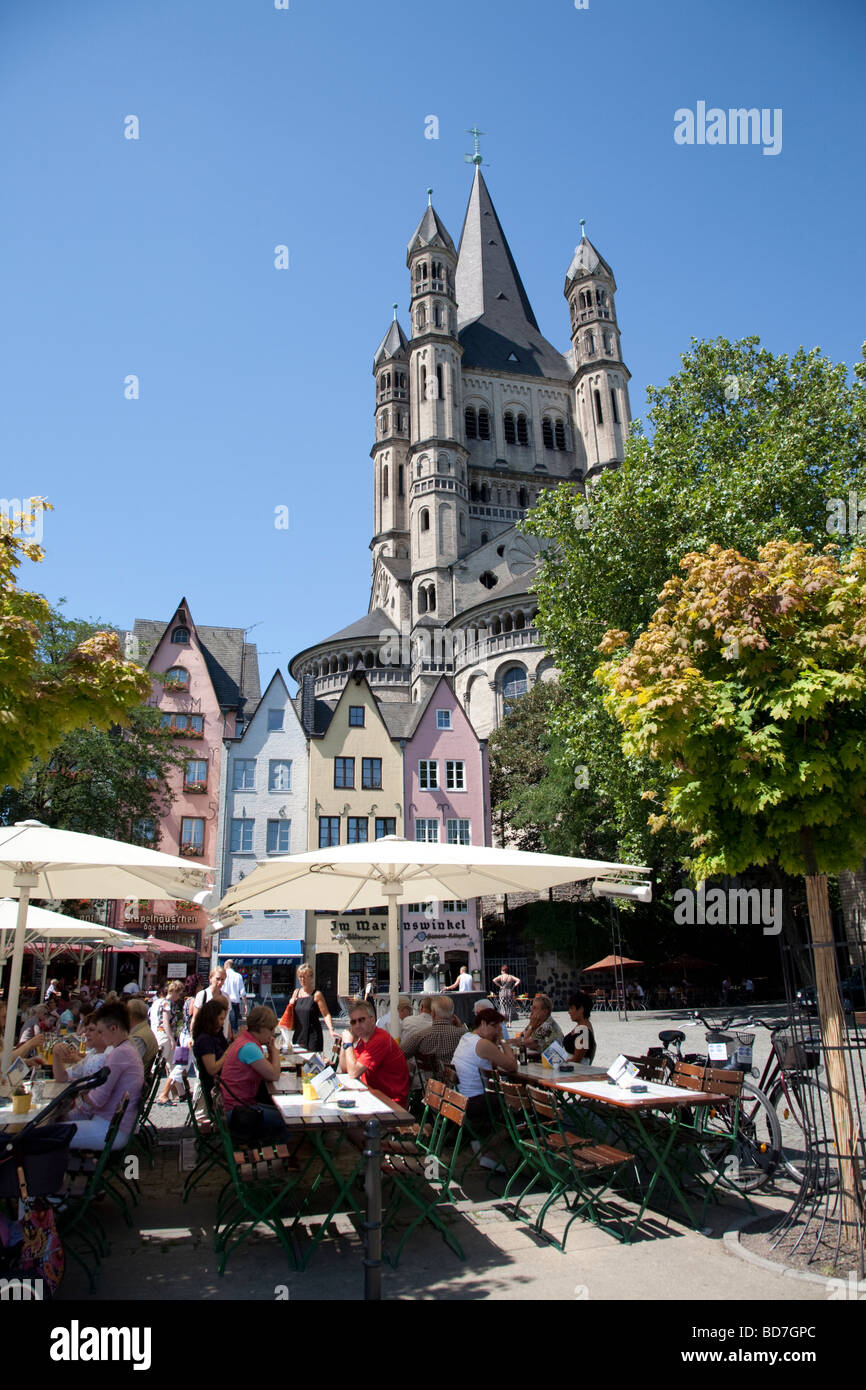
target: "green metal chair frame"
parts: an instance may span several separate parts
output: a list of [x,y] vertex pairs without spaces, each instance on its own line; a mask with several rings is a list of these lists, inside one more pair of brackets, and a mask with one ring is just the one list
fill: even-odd
[[[61,1195],[63,1199],[57,1210],[56,1218],[59,1233],[65,1250],[88,1276],[91,1293],[95,1291],[102,1256],[108,1252],[107,1236],[93,1205],[100,1192],[105,1190],[105,1173],[111,1157],[113,1145],[129,1103],[129,1096],[127,1092],[116,1109],[107,1132],[104,1147],[99,1151],[71,1150],[67,1185]],[[75,1245],[79,1239],[95,1263],[92,1268]],[[77,1175],[84,1179],[84,1188],[79,1194],[72,1190]],[[90,1222],[89,1226],[84,1226],[85,1218]]]
[[391,1228],[401,1207],[407,1202],[417,1210],[388,1262],[396,1268],[411,1234],[427,1220],[440,1233],[448,1246],[463,1260],[467,1258],[457,1238],[438,1214],[439,1206],[455,1204],[455,1173],[465,1132],[466,1097],[431,1080],[425,1093],[425,1113],[432,1122],[421,1126],[415,1137],[415,1155],[396,1153],[383,1155],[382,1172],[387,1194],[384,1206],[383,1229],[385,1233]]
[[297,1170],[289,1168],[290,1153],[284,1144],[266,1145],[240,1151],[228,1128],[222,1097],[217,1088],[212,1097],[212,1111],[222,1145],[229,1179],[218,1200],[214,1235],[219,1275],[223,1276],[229,1255],[253,1234],[257,1225],[264,1225],[274,1233],[288,1256],[292,1269],[299,1269],[299,1262],[291,1232],[286,1230],[281,1216],[298,1182]]

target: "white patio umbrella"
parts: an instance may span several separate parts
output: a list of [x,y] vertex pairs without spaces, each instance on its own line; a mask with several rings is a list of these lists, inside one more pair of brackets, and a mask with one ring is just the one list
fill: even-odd
[[5,1071],[14,1042],[28,907],[31,897],[46,899],[94,898],[121,899],[151,897],[188,899],[206,887],[211,868],[145,848],[96,836],[47,827],[34,820],[0,828],[0,894],[7,897],[13,890],[18,899],[15,936],[8,993],[7,1021],[3,1050],[3,1067]]
[[[107,945],[121,946],[134,943],[135,939],[127,933],[96,924],[82,922],[70,916],[29,905],[26,918],[24,946],[38,956],[43,968],[41,992],[44,996],[46,970],[53,957],[68,952],[76,954],[83,965],[85,953]],[[0,899],[0,964],[13,954],[19,905],[13,898]]]
[[651,871],[640,867],[491,847],[418,842],[390,835],[376,841],[316,850],[260,861],[250,874],[228,890],[217,908],[220,914],[237,909],[300,908],[346,912],[351,909],[388,905],[390,1025],[395,1037],[400,1026],[396,1000],[399,992],[399,904],[436,899],[467,899],[487,894],[515,891],[536,891],[589,878],[614,878],[622,874],[646,874]]

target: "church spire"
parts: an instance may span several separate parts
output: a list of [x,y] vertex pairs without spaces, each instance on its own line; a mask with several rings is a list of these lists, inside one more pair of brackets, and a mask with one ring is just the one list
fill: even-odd
[[497,215],[480,167],[476,164],[472,190],[458,250],[457,283],[457,298],[461,325],[484,316],[491,327],[516,319],[526,321],[538,332],[538,325]]

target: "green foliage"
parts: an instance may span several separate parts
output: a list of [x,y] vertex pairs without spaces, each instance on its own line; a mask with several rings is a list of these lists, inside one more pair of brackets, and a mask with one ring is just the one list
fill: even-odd
[[[539,600],[538,624],[559,670],[566,701],[551,711],[551,736],[560,739],[560,756],[572,765],[587,765],[589,812],[583,823],[596,824],[608,858],[652,865],[670,883],[689,844],[669,818],[653,836],[641,796],[651,773],[663,795],[658,768],[636,752],[628,761],[620,749],[620,731],[593,684],[600,640],[609,628],[639,634],[651,620],[660,591],[686,554],[717,544],[755,558],[761,545],[773,539],[827,541],[828,500],[847,497],[850,488],[866,493],[866,362],[857,363],[849,384],[844,364],[829,363],[817,350],[776,357],[751,338],[740,341],[693,342],[680,371],[664,388],[648,388],[648,434],[635,424],[622,468],[605,472],[584,497],[564,486],[545,494],[524,525],[544,542],[543,565],[534,587]],[[857,538],[838,537],[847,551]]]
[[[66,732],[88,726],[104,729],[127,719],[129,710],[141,704],[150,692],[150,679],[140,667],[122,659],[116,634],[101,630],[63,649],[62,630],[64,621],[40,595],[20,589],[15,579],[21,559],[42,560],[42,549],[8,527],[0,530],[0,785],[18,783],[35,757],[46,758]],[[33,517],[23,517],[20,525],[27,526]]]
[[775,862],[788,874],[834,873],[860,863],[866,853],[866,549],[856,548],[841,562],[833,545],[816,554],[811,545],[778,540],[759,548],[757,561],[717,546],[684,558],[679,574],[664,586],[657,611],[630,651],[624,651],[628,633],[609,631],[601,647],[610,657],[596,672],[609,709],[622,726],[625,753],[658,763],[667,782],[656,791],[662,813],[651,817],[654,829],[670,824],[691,836],[691,869],[696,880]]
[[172,768],[183,766],[184,754],[174,748],[172,736],[162,728],[160,711],[142,706],[128,712],[128,728],[113,727],[107,732],[90,727],[70,732],[46,760],[35,759],[15,789],[7,787],[0,797],[0,823],[32,818],[59,828],[158,847],[158,843],[142,833],[138,823],[149,818],[155,825],[170,808],[171,797],[166,780]]

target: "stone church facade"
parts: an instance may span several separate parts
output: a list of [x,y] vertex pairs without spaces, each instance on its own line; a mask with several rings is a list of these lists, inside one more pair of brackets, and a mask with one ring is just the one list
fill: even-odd
[[395,316],[374,357],[375,433],[373,460],[374,523],[371,591],[367,615],[294,657],[289,670],[309,696],[332,704],[359,666],[380,701],[422,702],[442,675],[448,676],[479,737],[487,738],[514,700],[535,682],[555,676],[534,622],[537,608],[531,589],[539,544],[516,526],[544,490],[564,484],[582,490],[599,472],[622,461],[630,420],[627,370],[622,357],[613,271],[583,234],[566,273],[564,290],[570,321],[570,348],[561,353],[542,335],[477,161],[461,238],[457,247],[430,201],[408,245],[409,337]]

